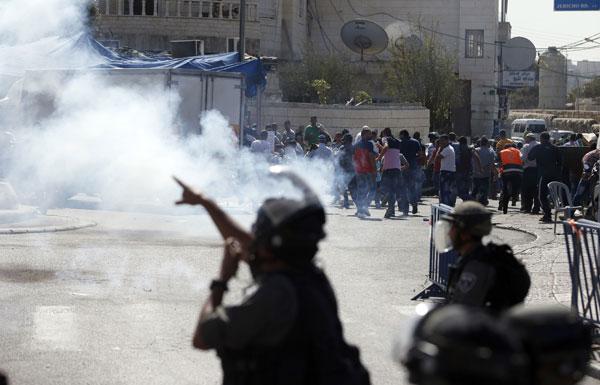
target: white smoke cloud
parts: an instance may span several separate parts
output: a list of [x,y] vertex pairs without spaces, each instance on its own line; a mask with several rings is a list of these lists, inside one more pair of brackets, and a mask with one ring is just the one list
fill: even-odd
[[[174,173],[217,198],[255,206],[268,196],[295,193],[290,185],[269,179],[267,173],[268,164],[264,158],[239,150],[226,120],[215,110],[200,117],[204,132],[201,136],[184,139],[176,136],[178,96],[151,81],[135,85],[110,82],[95,71],[79,71],[77,75],[56,78],[44,75],[28,87],[47,88],[52,99],[50,113],[40,120],[32,118],[35,109],[22,105],[21,123],[14,127],[19,143],[8,178],[23,196],[44,200],[50,196],[61,200],[76,193],[98,194],[108,208],[126,209],[149,203],[169,208],[181,191],[170,178]],[[78,60],[72,57],[54,57],[51,63],[43,63],[37,50],[45,44],[57,44],[56,48],[45,46],[44,51],[60,52],[63,36],[85,32],[84,9],[87,2],[83,0],[40,0],[30,1],[2,0],[0,4],[0,53],[9,50],[16,58],[0,60],[0,73],[14,73],[14,60],[18,61],[20,70],[55,68],[62,62],[72,64]],[[323,196],[328,194],[332,173],[330,167],[319,163],[300,160],[291,165]]]
[[52,36],[68,36],[85,31],[85,6],[90,2],[86,0],[1,0],[0,5],[0,40],[3,45],[21,45],[38,41]]

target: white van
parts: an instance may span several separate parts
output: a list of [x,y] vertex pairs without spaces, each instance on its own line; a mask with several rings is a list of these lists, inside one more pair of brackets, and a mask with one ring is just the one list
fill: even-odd
[[543,132],[547,131],[546,121],[542,119],[517,119],[512,122],[511,127],[511,137],[523,138],[525,133],[529,133],[534,134],[539,140],[539,135]]

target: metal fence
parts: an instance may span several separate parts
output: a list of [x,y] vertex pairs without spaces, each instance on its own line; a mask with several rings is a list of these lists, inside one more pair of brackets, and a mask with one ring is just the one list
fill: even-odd
[[431,206],[430,229],[429,262],[429,268],[428,279],[432,284],[412,299],[415,300],[426,299],[432,297],[446,297],[448,285],[450,266],[456,262],[459,254],[455,251],[441,253],[436,249],[434,239],[434,227],[437,221],[444,215],[452,212],[453,208],[449,206],[441,204],[435,204]]
[[581,220],[577,221],[567,221],[563,222],[568,259],[572,285],[571,300],[571,307],[576,310],[582,318],[590,322],[597,328],[600,326],[600,270],[598,257],[598,253],[600,246],[600,223],[587,220]]

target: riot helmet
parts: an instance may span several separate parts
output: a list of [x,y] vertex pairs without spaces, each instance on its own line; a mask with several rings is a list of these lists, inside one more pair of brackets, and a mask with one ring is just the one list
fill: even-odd
[[525,385],[529,383],[528,372],[528,358],[519,340],[503,325],[482,309],[457,305],[447,305],[434,310],[421,319],[414,332],[412,344],[402,362],[409,372],[409,381],[415,385]]
[[461,232],[470,234],[473,238],[480,239],[490,234],[492,229],[492,224],[491,219],[492,213],[479,203],[474,201],[468,201],[462,203],[456,207],[454,211],[448,214],[443,216],[436,222],[436,226],[434,230],[434,238],[436,249],[443,252],[452,249],[453,243],[450,237],[450,231],[453,225]]
[[531,365],[530,376],[534,385],[568,385],[575,384],[583,378],[591,356],[592,336],[592,329],[590,325],[584,323],[572,310],[558,306],[539,305],[527,307],[519,306],[514,308],[505,314],[504,320],[523,342],[525,348],[531,359]]
[[284,259],[288,264],[295,266],[307,264],[312,261],[318,250],[318,242],[325,237],[324,229],[325,219],[325,212],[316,194],[297,174],[282,166],[274,166],[269,169],[272,175],[287,179],[296,187],[300,189],[303,195],[302,199],[278,198],[271,198],[266,200],[259,209],[256,220],[252,227],[254,238],[252,248],[255,252],[258,246],[264,246],[270,250],[276,258]]

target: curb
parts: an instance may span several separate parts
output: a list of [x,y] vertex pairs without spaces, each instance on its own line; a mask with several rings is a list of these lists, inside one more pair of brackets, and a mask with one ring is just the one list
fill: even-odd
[[586,371],[586,375],[597,380],[600,380],[600,363],[590,363]]
[[[25,228],[0,228],[0,235],[10,235],[25,234],[48,233],[70,231],[93,227],[97,226],[97,223],[93,222],[83,222],[81,223],[72,225],[56,226],[44,226]],[[68,217],[60,217],[63,218],[70,218]]]

